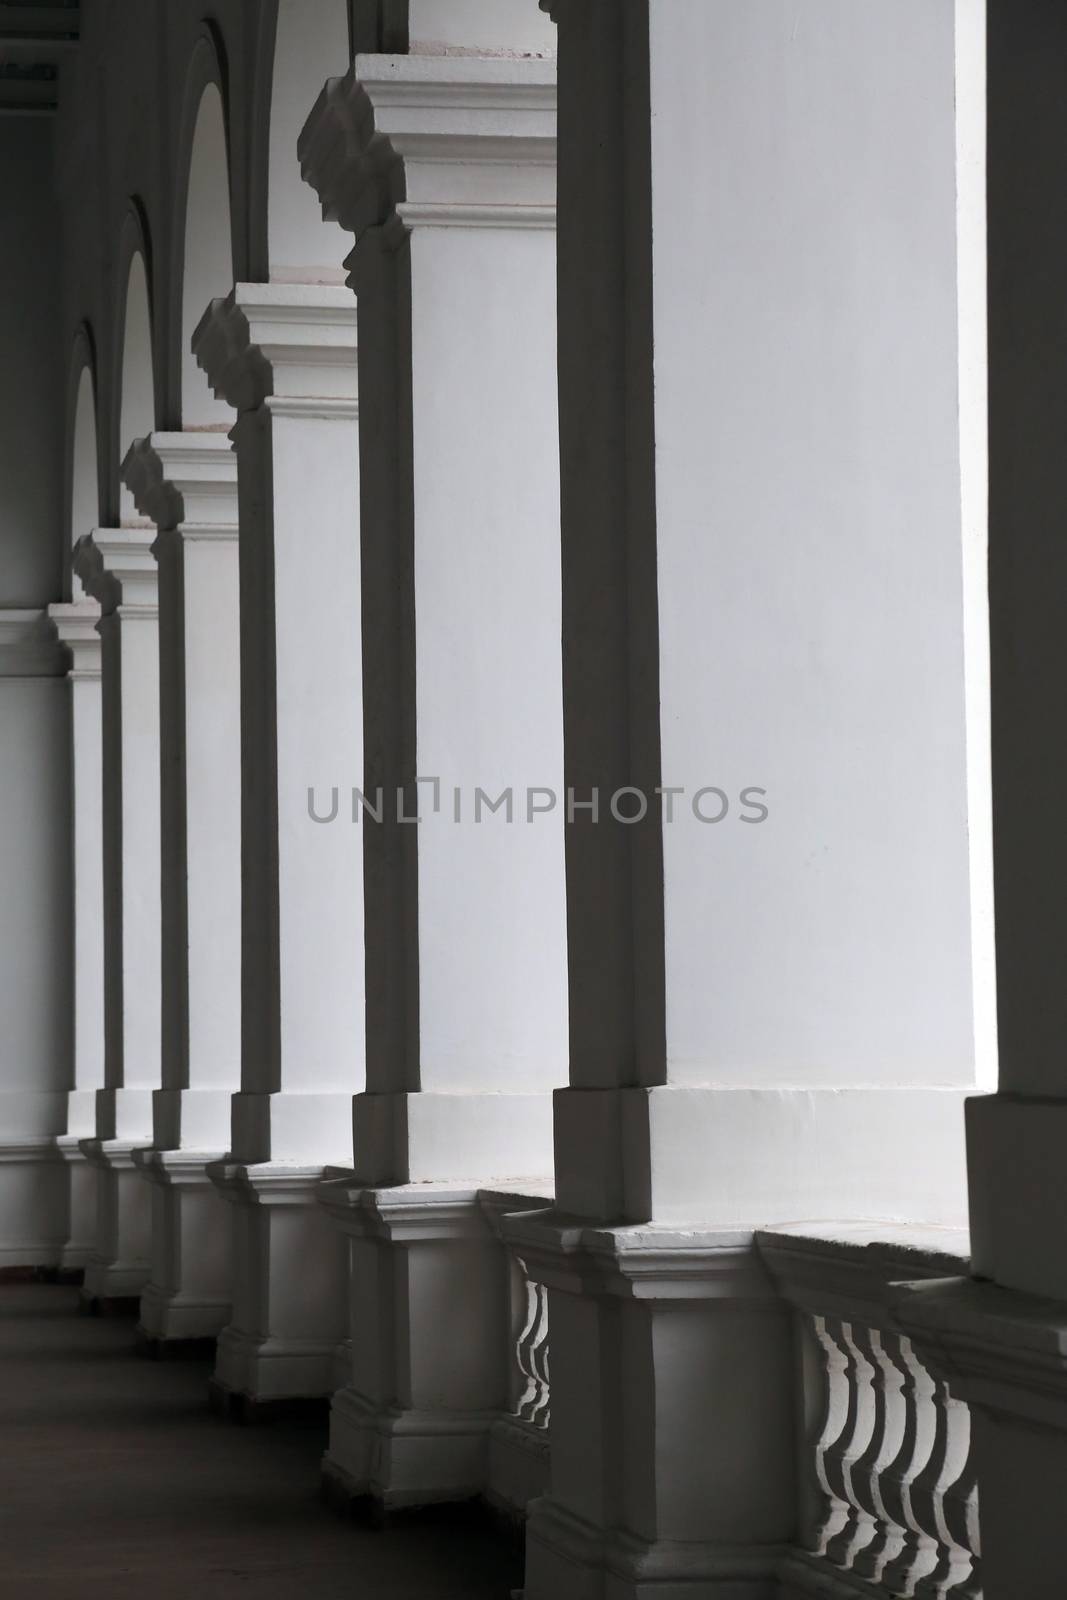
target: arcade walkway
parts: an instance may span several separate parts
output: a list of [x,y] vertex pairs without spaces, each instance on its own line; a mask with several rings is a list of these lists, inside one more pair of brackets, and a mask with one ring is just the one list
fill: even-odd
[[4,1442],[0,1466],[0,1589],[7,1600],[121,1600],[150,1593],[157,1600],[227,1600],[254,1592],[259,1600],[503,1600],[521,1580],[521,1564],[507,1545],[453,1517],[450,1526],[406,1525],[379,1534],[334,1517],[318,1500],[319,1460],[326,1436],[315,1427],[284,1425],[245,1428],[214,1418],[205,1402],[207,1370],[196,1362],[149,1362],[134,1354],[132,1323],[78,1316],[75,1291],[64,1287],[0,1286],[0,1405]]

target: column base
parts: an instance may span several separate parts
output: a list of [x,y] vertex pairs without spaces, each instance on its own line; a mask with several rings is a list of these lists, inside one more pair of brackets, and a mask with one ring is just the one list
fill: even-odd
[[232,1308],[229,1322],[219,1334],[214,1379],[216,1395],[254,1403],[328,1398],[334,1387],[336,1349],[346,1332],[347,1276],[344,1244],[316,1202],[316,1186],[331,1169],[265,1163],[248,1165],[223,1160],[208,1167],[208,1176],[234,1208]]
[[775,1600],[776,1566],[794,1521],[794,1368],[791,1320],[755,1250],[751,1234],[704,1228],[594,1227],[549,1210],[503,1218],[503,1234],[533,1280],[548,1290],[547,1329],[551,1370],[551,1493],[529,1507],[525,1600],[698,1600]]
[[524,1600],[646,1600],[781,1600],[778,1584],[778,1551],[679,1541],[645,1541],[616,1529],[606,1530],[568,1510],[550,1496],[532,1504],[526,1527],[526,1572]]
[[841,1217],[966,1227],[967,1189],[963,1111],[968,1089],[913,1086],[894,1088],[759,1089],[672,1085],[647,1088],[557,1090],[554,1097],[557,1203],[560,1211],[591,1219],[752,1229],[794,1221],[832,1221]]
[[552,1166],[552,1097],[548,1091],[524,1094],[469,1091],[449,1093],[422,1090],[357,1094],[352,1103],[355,1169],[363,1183],[379,1187],[434,1183],[473,1187],[504,1181],[513,1185],[516,1175],[550,1171]]
[[68,1231],[67,1181],[54,1135],[2,1141],[0,1145],[0,1271],[60,1266]]
[[95,1247],[86,1264],[82,1295],[87,1302],[138,1299],[149,1278],[151,1262],[151,1196],[132,1158],[137,1145],[123,1140],[82,1139],[80,1149],[97,1174],[97,1235]]
[[465,1500],[484,1493],[489,1485],[490,1434],[508,1406],[512,1351],[508,1258],[476,1189],[429,1183],[366,1189],[348,1179],[322,1185],[321,1203],[350,1242],[352,1366],[350,1380],[334,1397],[325,1470],[334,1496],[369,1497],[384,1511],[404,1507]]
[[209,1164],[220,1160],[220,1152],[143,1149],[133,1153],[134,1162],[151,1186],[153,1211],[151,1273],[142,1295],[139,1329],[146,1342],[214,1341],[230,1318],[232,1215],[206,1171]]
[[384,1408],[347,1385],[332,1397],[329,1446],[323,1461],[323,1474],[333,1499],[371,1499],[385,1512],[408,1507],[467,1500],[476,1497],[486,1485],[488,1437],[496,1412],[418,1412],[411,1408]]
[[80,1147],[78,1134],[67,1134],[57,1138],[56,1147],[67,1168],[68,1178],[69,1214],[67,1237],[61,1252],[59,1266],[64,1272],[84,1271],[95,1250],[97,1233],[97,1172],[88,1162]]

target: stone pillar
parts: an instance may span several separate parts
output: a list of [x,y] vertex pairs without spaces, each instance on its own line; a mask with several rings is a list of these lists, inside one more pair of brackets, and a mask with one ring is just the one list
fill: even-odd
[[556,1212],[504,1224],[523,1261],[550,1289],[552,1491],[531,1508],[526,1600],[773,1595],[777,1547],[793,1535],[791,1348],[788,1323],[750,1247],[753,1226],[776,1219],[875,1217],[958,1223],[964,1212],[962,1101],[974,1074],[969,927],[956,329],[954,58],[951,7],[862,7],[713,0],[563,0],[559,7],[559,364],[566,781],[576,801],[567,834],[570,1084],[555,1100]]
[[[328,83],[301,137],[302,167],[330,215],[357,237],[348,263],[360,310],[362,541],[367,617],[366,796],[385,808],[381,824],[367,823],[368,1089],[354,1103],[355,1185],[333,1187],[328,1207],[352,1241],[352,1378],[334,1399],[327,1472],[345,1495],[371,1494],[387,1507],[467,1496],[485,1487],[489,1426],[508,1401],[507,1261],[476,1190],[551,1170],[551,1091],[566,1074],[566,1010],[557,448],[554,360],[555,65],[550,59],[501,53],[358,55],[348,77]],[[492,19],[505,31],[512,9],[502,6]]]
[[[218,1342],[216,1392],[256,1402],[330,1394],[334,1351],[344,1332],[346,1286],[342,1243],[315,1202],[315,1186],[329,1166],[351,1166],[351,1097],[364,1083],[365,1034],[362,834],[351,821],[350,796],[362,777],[362,633],[360,572],[356,304],[346,287],[238,284],[227,299],[213,302],[193,338],[197,358],[213,386],[239,413],[233,433],[238,464],[242,771],[242,1017],[240,1090],[233,1098],[229,1155],[211,1174],[235,1205],[233,1313]],[[330,822],[330,793],[339,798]]]
[[95,530],[75,547],[76,570],[87,592],[101,603],[102,740],[105,1086],[97,1092],[95,1135],[81,1140],[81,1149],[98,1170],[96,1244],[86,1267],[83,1294],[91,1303],[138,1296],[150,1273],[151,1197],[132,1160],[133,1150],[151,1142],[153,1092],[160,1087],[161,1031],[159,643],[156,567],[151,552],[154,530],[144,525]]
[[986,1600],[1052,1600],[1063,1591],[1062,1499],[1067,1481],[1067,1063],[1063,1047],[1067,1016],[1062,954],[1067,940],[1067,768],[1059,733],[1067,690],[1067,552],[1063,532],[1067,509],[1063,440],[1067,419],[1067,308],[1060,288],[1067,268],[1067,197],[1059,180],[1057,152],[1067,134],[1067,14],[1042,0],[990,0],[987,13],[989,442],[989,578],[999,1091],[967,1105],[973,1281],[914,1289],[900,1309],[902,1321],[972,1411],[980,1506],[983,1588]]
[[162,868],[162,1087],[153,1094],[153,1147],[135,1152],[134,1160],[153,1185],[152,1274],[141,1301],[141,1331],[149,1340],[213,1339],[229,1319],[231,1214],[207,1174],[207,1165],[224,1157],[230,1144],[230,1100],[240,1083],[240,763],[237,463],[225,432],[154,433],[133,446],[124,463],[124,478],[139,510],[160,529],[153,548],[159,575]]
[[73,603],[55,603],[47,609],[60,643],[69,651],[72,846],[73,852],[73,1079],[67,1099],[66,1130],[55,1143],[69,1169],[69,1228],[60,1260],[61,1270],[84,1270],[95,1246],[97,1173],[80,1148],[81,1139],[94,1137],[96,1094],[104,1085],[104,1012],[101,671],[101,642],[97,627],[100,611],[97,601],[83,597]]
[[56,1145],[66,1126],[71,1050],[69,993],[70,951],[69,753],[62,654],[43,608],[0,608],[0,837],[4,842],[3,890],[0,899],[0,1217],[0,1273],[60,1264],[69,1237],[67,1177]]

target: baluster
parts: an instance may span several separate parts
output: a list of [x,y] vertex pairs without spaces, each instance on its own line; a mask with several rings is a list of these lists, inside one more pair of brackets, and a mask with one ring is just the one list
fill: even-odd
[[813,1316],[808,1320],[822,1353],[823,1406],[821,1422],[814,1446],[815,1475],[824,1501],[824,1514],[813,1545],[819,1555],[825,1556],[827,1549],[846,1524],[849,1509],[844,1498],[842,1463],[851,1421],[851,1386],[847,1378],[848,1356],[839,1333],[839,1325],[819,1316]]
[[901,1337],[898,1342],[899,1355],[908,1374],[905,1390],[906,1403],[910,1406],[913,1443],[909,1458],[904,1448],[900,1461],[899,1490],[903,1536],[899,1552],[883,1569],[882,1586],[894,1596],[911,1597],[922,1574],[930,1568],[934,1559],[926,1526],[916,1507],[916,1497],[922,1502],[927,1476],[941,1448],[939,1441],[939,1415],[933,1378],[916,1354],[909,1339]]
[[875,1422],[874,1366],[859,1346],[849,1323],[840,1322],[840,1336],[847,1358],[845,1377],[849,1387],[849,1420],[841,1439],[842,1448],[839,1459],[839,1496],[848,1508],[844,1524],[826,1545],[825,1556],[843,1570],[850,1570],[857,1554],[873,1535],[874,1525],[858,1494],[854,1478],[857,1466],[870,1442]]
[[548,1310],[548,1290],[543,1284],[536,1284],[537,1306],[537,1320],[534,1336],[528,1347],[528,1355],[531,1372],[537,1382],[539,1393],[535,1404],[531,1410],[530,1420],[539,1427],[547,1428],[550,1418],[549,1335]]
[[873,1328],[864,1330],[860,1341],[868,1360],[872,1363],[875,1416],[870,1444],[851,1475],[872,1522],[873,1536],[856,1554],[852,1569],[860,1576],[877,1581],[887,1563],[900,1550],[904,1537],[904,1530],[897,1515],[891,1487],[884,1476],[898,1457],[905,1431],[907,1410],[903,1396],[904,1376],[902,1368],[891,1356],[889,1347],[896,1345],[896,1336]]
[[932,1382],[900,1335],[883,1330],[879,1340],[883,1358],[896,1374],[892,1388],[894,1403],[899,1409],[899,1422],[893,1430],[898,1442],[895,1453],[880,1471],[880,1493],[890,1531],[878,1577],[883,1588],[893,1594],[906,1594],[920,1534],[909,1520],[908,1489],[925,1464],[933,1438],[932,1414],[920,1402],[921,1393],[932,1389]]
[[515,1358],[520,1373],[525,1380],[515,1412],[521,1419],[540,1427],[547,1427],[550,1398],[548,1368],[548,1292],[542,1284],[532,1282],[526,1275],[526,1317],[516,1345]]
[[971,1525],[977,1522],[977,1486],[970,1458],[970,1415],[967,1407],[953,1397],[944,1381],[938,1381],[936,1387],[937,1402],[943,1413],[945,1445],[942,1468],[931,1488],[930,1504],[938,1546],[938,1559],[932,1570],[921,1577],[915,1588],[915,1600],[938,1600],[980,1594],[971,1543]]

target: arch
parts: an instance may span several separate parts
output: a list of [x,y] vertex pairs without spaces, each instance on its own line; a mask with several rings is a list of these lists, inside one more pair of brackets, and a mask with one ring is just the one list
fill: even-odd
[[345,282],[344,258],[352,246],[350,238],[335,222],[324,222],[315,192],[302,179],[297,151],[299,133],[327,78],[347,72],[351,57],[347,0],[277,0],[273,26],[264,27],[264,57],[258,77],[261,100],[257,126],[258,229],[265,277],[274,282]]
[[121,480],[121,463],[134,440],[152,432],[155,426],[155,387],[150,289],[145,229],[136,210],[130,210],[123,231],[123,246],[118,260],[126,266],[125,276],[119,280],[123,287],[122,308],[117,323],[121,341],[116,466],[119,478],[119,518],[122,523],[139,522],[139,518],[132,497]]
[[[66,417],[67,421],[66,479],[64,500],[67,540],[64,555],[64,579],[70,571],[70,555],[75,543],[99,524],[100,516],[100,493],[95,368],[92,339],[87,327],[82,326],[76,334],[69,371]],[[73,599],[81,599],[84,593],[80,580],[71,573],[68,591]]]
[[205,29],[194,48],[187,77],[178,173],[184,173],[184,182],[179,182],[174,234],[182,252],[178,270],[171,276],[181,304],[173,323],[180,329],[180,351],[176,365],[180,381],[180,415],[183,428],[232,425],[232,410],[214,396],[192,353],[192,336],[212,298],[228,295],[235,279],[225,87],[218,50],[212,37]]

